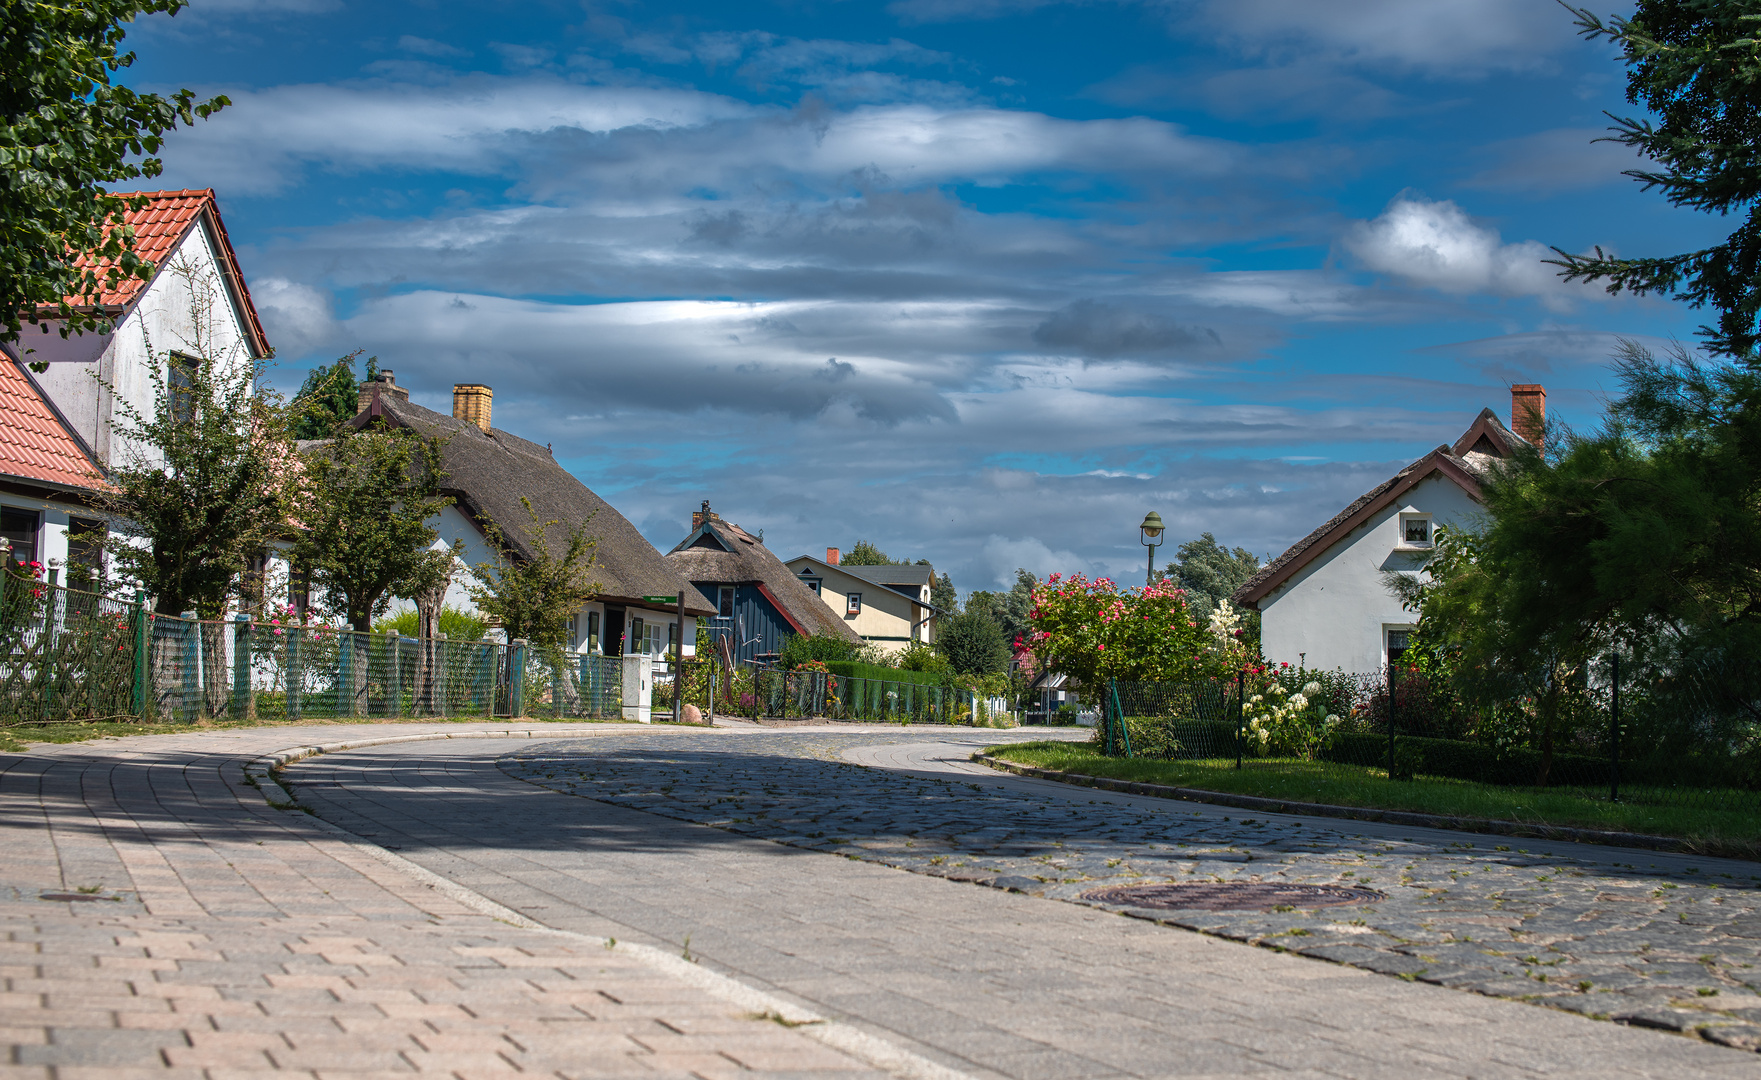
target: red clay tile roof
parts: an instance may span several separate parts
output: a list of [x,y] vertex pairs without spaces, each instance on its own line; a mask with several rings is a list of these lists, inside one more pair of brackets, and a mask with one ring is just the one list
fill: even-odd
[[0,473],[66,487],[99,490],[104,487],[98,469],[75,436],[66,427],[19,364],[5,356],[0,356]]
[[[135,229],[135,254],[159,267],[206,214],[216,245],[222,272],[238,300],[244,316],[245,328],[254,356],[265,357],[271,353],[235,253],[219,215],[214,189],[190,189],[174,191],[114,193],[127,199],[145,195],[150,201],[143,209],[125,212],[124,221]],[[119,280],[116,288],[100,294],[103,308],[119,312],[135,302],[149,283],[138,278]],[[86,266],[87,258],[83,255],[78,262]]]

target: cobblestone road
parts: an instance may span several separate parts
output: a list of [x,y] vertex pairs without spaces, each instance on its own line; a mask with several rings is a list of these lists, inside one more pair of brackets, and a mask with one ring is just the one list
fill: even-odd
[[[291,766],[285,774],[302,804],[326,819],[547,925],[690,952],[704,965],[974,1076],[1021,1078],[1214,1077],[1492,1078],[1761,1076],[1758,1055],[1691,1037],[1611,1023],[1197,934],[1105,911],[895,868],[1010,878],[1053,889],[1092,884],[1056,879],[1106,867],[1111,855],[1055,869],[1060,853],[1148,852],[1131,828],[1175,828],[1208,808],[1162,803],[1135,827],[1132,808],[1089,792],[983,771],[947,784],[909,772],[938,754],[959,761],[997,733],[897,727],[889,730],[618,731],[499,757],[463,744],[423,744],[328,755]],[[1202,846],[1223,877],[1237,872],[1269,838],[1246,824],[1250,846],[1206,834]],[[897,760],[905,771],[862,770],[830,760],[843,752]],[[1366,862],[1393,854],[1365,849]]]
[[[794,846],[880,862],[912,871],[1080,902],[1096,887],[1167,881],[1255,881],[1367,886],[1388,897],[1370,906],[1279,913],[1163,911],[1100,904],[1170,924],[1462,990],[1529,1001],[1616,1021],[1699,1033],[1715,1043],[1761,1049],[1761,867],[1724,860],[1682,860],[1581,845],[1551,845],[1549,854],[1522,842],[1438,832],[1368,835],[1354,824],[1135,800],[1132,806],[1104,805],[1086,790],[1046,794],[973,781],[903,776],[838,760],[844,751],[877,743],[875,736],[766,732],[743,735],[738,756],[679,739],[628,738],[534,745],[503,762],[513,775],[548,787]],[[906,730],[888,741],[923,740]]]

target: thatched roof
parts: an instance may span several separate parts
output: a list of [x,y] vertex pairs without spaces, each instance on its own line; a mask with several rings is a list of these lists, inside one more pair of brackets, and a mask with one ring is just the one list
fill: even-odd
[[685,614],[712,615],[716,609],[624,517],[556,462],[549,449],[496,428],[482,431],[476,425],[408,402],[394,393],[374,391],[369,405],[351,422],[358,427],[376,420],[444,439],[442,492],[454,498],[459,509],[479,524],[492,523],[499,528],[516,558],[530,558],[533,554],[526,534],[531,522],[520,497],[529,499],[541,522],[557,521],[544,534],[553,552],[565,551],[570,529],[587,521],[589,534],[597,538],[595,579],[601,584],[601,601],[642,603],[644,597],[685,593]]
[[759,586],[799,632],[821,636],[835,636],[859,645],[862,639],[755,537],[743,529],[712,514],[697,514],[695,530],[665,556],[689,581],[732,586],[747,584]]

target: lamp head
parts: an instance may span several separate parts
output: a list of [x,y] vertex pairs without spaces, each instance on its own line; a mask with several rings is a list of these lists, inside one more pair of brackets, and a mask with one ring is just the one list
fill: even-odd
[[1164,524],[1158,513],[1152,511],[1147,514],[1140,527],[1142,535],[1142,543],[1148,546],[1159,546],[1162,542],[1162,536],[1165,530]]

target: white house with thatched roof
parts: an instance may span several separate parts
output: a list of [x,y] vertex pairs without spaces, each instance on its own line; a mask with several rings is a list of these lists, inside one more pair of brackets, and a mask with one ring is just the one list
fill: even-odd
[[[456,501],[432,523],[440,534],[436,549],[462,544],[464,560],[474,565],[493,559],[486,526],[493,523],[519,558],[531,555],[526,537],[531,522],[521,498],[529,499],[540,521],[555,522],[546,538],[558,552],[566,546],[568,531],[584,521],[597,541],[595,577],[601,594],[573,616],[570,647],[583,654],[663,656],[671,650],[678,634],[680,609],[674,598],[683,592],[683,655],[694,655],[697,619],[713,615],[716,607],[624,517],[555,461],[550,449],[491,426],[492,392],[485,386],[464,383],[455,387],[453,416],[412,404],[391,371],[381,370],[376,381],[362,384],[356,426],[381,423],[444,439],[441,492]],[[459,567],[444,602],[474,611],[465,583],[469,574]]]

